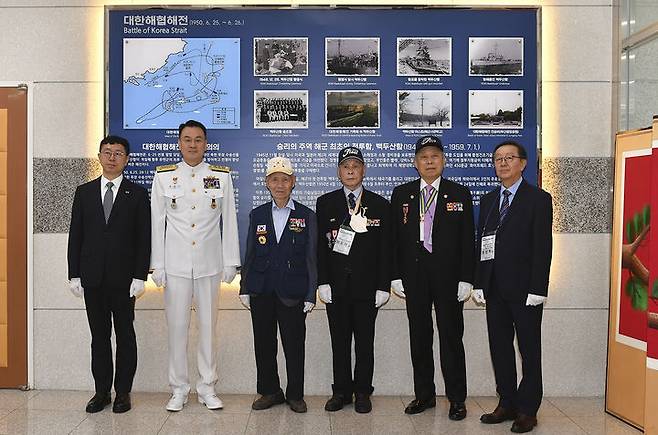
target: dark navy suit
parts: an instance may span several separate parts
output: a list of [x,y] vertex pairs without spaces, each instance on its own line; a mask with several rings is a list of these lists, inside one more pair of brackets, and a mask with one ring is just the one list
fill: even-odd
[[304,302],[314,302],[317,285],[317,226],[315,212],[294,200],[295,209],[291,211],[281,237],[277,243],[272,211],[272,201],[251,210],[245,261],[241,271],[240,295],[250,295],[251,310],[257,370],[257,393],[264,395],[276,394],[280,388],[276,358],[278,346],[277,339],[277,323],[279,328],[285,356],[288,381],[286,393],[287,400],[298,400],[303,397],[305,337],[305,314],[303,310]]
[[[495,255],[494,260],[478,261],[474,287],[483,290],[485,296],[489,342],[500,405],[507,409],[514,409],[525,415],[535,416],[542,400],[541,348],[541,327],[543,304],[536,306],[525,306],[528,293],[547,297],[552,249],[552,200],[550,194],[537,187],[522,181],[502,222],[500,222],[500,187],[482,196],[478,227],[478,260],[483,236],[496,232]],[[514,343],[515,331],[523,364],[523,376],[518,388]]]

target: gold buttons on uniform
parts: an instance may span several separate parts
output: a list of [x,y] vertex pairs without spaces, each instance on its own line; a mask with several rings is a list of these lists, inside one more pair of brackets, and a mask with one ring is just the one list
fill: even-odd
[[193,174],[192,172],[191,177],[194,178],[195,176],[194,172]]
[[194,187],[192,190],[193,193],[197,191],[196,190]]
[[194,210],[195,209],[195,205],[193,205],[190,207]]
[[193,240],[192,245],[196,245],[196,242],[194,241]]
[[195,227],[195,223],[192,223],[191,226],[193,229]]

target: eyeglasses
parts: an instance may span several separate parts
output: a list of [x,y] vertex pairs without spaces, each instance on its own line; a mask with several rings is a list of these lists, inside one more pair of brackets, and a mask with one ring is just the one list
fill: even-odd
[[118,158],[122,158],[126,156],[126,153],[122,151],[114,151],[114,152],[107,150],[100,152],[105,158],[109,159],[113,157]]
[[514,159],[521,159],[521,157],[519,156],[504,156],[506,157],[502,157],[494,158],[494,163],[498,165],[500,165],[504,162],[503,161],[507,164],[511,164],[512,163]]

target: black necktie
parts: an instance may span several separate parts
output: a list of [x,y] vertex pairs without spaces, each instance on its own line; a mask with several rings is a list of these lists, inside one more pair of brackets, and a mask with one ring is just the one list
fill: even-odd
[[356,207],[355,195],[351,192],[348,195],[348,203],[350,210],[354,210]]
[[509,190],[505,189],[503,192],[504,197],[503,200],[500,210],[500,217],[499,222],[503,223],[502,222],[506,215],[509,209],[509,197],[511,196],[511,192]]

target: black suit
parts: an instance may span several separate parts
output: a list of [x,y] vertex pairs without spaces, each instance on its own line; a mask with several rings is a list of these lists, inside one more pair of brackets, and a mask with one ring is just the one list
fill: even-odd
[[[552,247],[552,200],[549,193],[522,181],[502,222],[499,213],[501,188],[496,188],[482,197],[478,227],[478,260],[483,235],[496,234],[494,260],[478,261],[476,274],[475,287],[483,290],[485,295],[490,349],[501,407],[513,409],[530,416],[535,416],[542,399],[541,356],[541,324],[543,304],[536,306],[525,306],[528,293],[543,296],[547,296]],[[515,352],[513,341],[515,332],[523,362],[523,378],[517,388]]]
[[420,241],[419,217],[420,213],[420,179],[395,187],[391,202],[394,219],[394,279],[402,279],[405,290],[416,399],[427,400],[435,396],[434,375],[432,305],[435,309],[439,338],[441,366],[445,384],[446,395],[451,402],[463,402],[466,397],[466,378],[465,357],[462,339],[464,330],[463,319],[463,303],[457,300],[458,282],[473,283],[474,249],[474,224],[471,193],[463,186],[442,177],[436,199],[436,207],[432,230],[433,253],[429,253]]
[[[356,233],[349,254],[345,255],[333,251],[333,244],[341,224],[349,225],[349,208],[343,188],[318,197],[316,208],[318,223],[318,285],[329,284],[332,291],[332,302],[326,307],[332,344],[334,392],[350,398],[353,392],[371,394],[373,390],[372,382],[374,365],[374,340],[376,315],[378,310],[375,306],[375,295],[377,290],[390,292],[390,262],[391,240],[390,204],[386,199],[370,191],[362,190],[360,207],[365,210],[365,216],[369,219],[366,233]],[[354,335],[356,360],[353,377],[351,359],[352,337]]]
[[148,195],[145,189],[124,178],[118,189],[107,225],[105,220],[101,197],[100,178],[77,187],[74,197],[68,244],[68,257],[69,279],[79,277],[84,290],[85,304],[92,337],[92,372],[97,393],[110,392],[113,376],[113,364],[110,338],[113,318],[117,345],[115,387],[117,393],[130,392],[137,362],[137,352],[135,334],[133,326],[134,314],[134,298],[130,297],[129,290],[133,278],[146,280],[149,266],[150,254],[150,211]]

